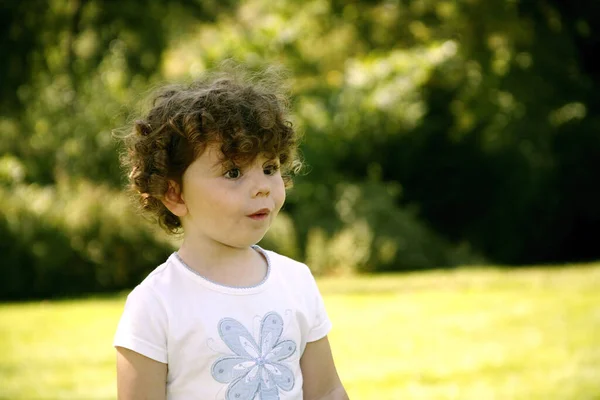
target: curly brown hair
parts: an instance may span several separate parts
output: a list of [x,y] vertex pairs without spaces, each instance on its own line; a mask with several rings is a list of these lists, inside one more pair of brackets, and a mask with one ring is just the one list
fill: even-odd
[[196,158],[201,155],[209,143],[220,143],[224,159],[229,160],[241,167],[251,162],[260,154],[264,154],[269,158],[279,158],[283,178],[287,188],[291,187],[293,173],[297,173],[301,166],[297,151],[298,137],[288,117],[288,102],[281,88],[279,74],[268,70],[259,75],[252,76],[246,71],[238,69],[234,70],[206,73],[204,77],[187,85],[169,85],[156,92],[151,103],[151,108],[143,119],[134,120],[132,132],[123,137],[125,150],[121,155],[121,161],[128,174],[129,186],[139,203],[141,210],[158,220],[159,225],[170,233],[179,233],[182,227],[180,219],[169,211],[161,201],[168,189],[170,179],[181,185],[183,173]]

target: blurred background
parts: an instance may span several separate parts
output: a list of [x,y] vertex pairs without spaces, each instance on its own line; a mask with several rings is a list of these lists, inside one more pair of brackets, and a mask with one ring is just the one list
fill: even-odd
[[297,179],[282,216],[264,245],[309,262],[316,273],[402,271],[485,263],[512,265],[588,261],[600,258],[600,96],[599,40],[600,2],[490,0],[330,1],[197,1],[28,0],[2,2],[0,18],[2,62],[0,68],[0,247],[2,258],[1,298],[47,297],[93,291],[111,291],[131,287],[172,250],[174,244],[135,215],[122,191],[125,182],[118,163],[118,145],[110,131],[123,127],[151,89],[164,82],[188,80],[230,57],[256,70],[275,63],[288,69],[295,127],[304,134],[302,152],[310,170]]
[[[2,0],[0,10],[0,300],[52,299],[129,290],[172,252],[177,243],[137,215],[123,191],[125,180],[118,164],[118,144],[111,132],[124,128],[150,90],[165,82],[188,81],[229,58],[258,70],[276,63],[288,70],[294,125],[304,137],[301,149],[309,171],[297,178],[282,214],[262,245],[308,263],[316,275],[342,277],[335,281],[321,280],[329,303],[345,278],[352,293],[363,290],[363,283],[350,277],[378,272],[374,292],[392,293],[405,285],[394,272],[406,272],[412,288],[441,288],[458,266],[478,266],[473,283],[463,275],[449,287],[488,287],[495,280],[479,270],[509,271],[529,289],[542,282],[551,282],[549,296],[561,287],[551,269],[528,268],[531,281],[518,274],[531,265],[573,266],[572,289],[598,290],[598,267],[579,267],[572,264],[600,260],[600,57],[600,2],[556,0],[389,0],[385,1],[291,0],[23,0]],[[586,357],[590,391],[577,399],[593,398],[600,373]],[[598,310],[587,296],[586,320],[600,327]],[[446,269],[439,274],[414,283],[414,271]],[[600,361],[599,344],[588,342],[580,351]],[[418,398],[465,398],[454,385],[444,395]],[[5,388],[12,382],[5,367]],[[580,337],[592,337],[590,325]],[[583,371],[574,366],[570,371],[580,377]]]

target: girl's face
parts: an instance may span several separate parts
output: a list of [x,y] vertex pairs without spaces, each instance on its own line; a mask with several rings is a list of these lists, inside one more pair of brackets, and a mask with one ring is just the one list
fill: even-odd
[[285,186],[280,172],[278,159],[270,160],[261,154],[246,167],[239,168],[229,161],[223,161],[220,149],[221,143],[207,145],[204,152],[188,167],[183,176],[181,197],[188,212],[181,218],[186,238],[193,235],[193,240],[206,240],[223,244],[231,247],[242,248],[255,244],[263,238],[285,201]]

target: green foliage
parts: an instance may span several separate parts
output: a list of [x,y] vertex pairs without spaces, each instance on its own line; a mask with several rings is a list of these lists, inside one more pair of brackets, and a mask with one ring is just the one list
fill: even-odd
[[[596,240],[588,239],[600,224],[600,211],[586,207],[582,210],[577,190],[565,190],[565,185],[589,188],[598,177],[599,159],[590,153],[599,148],[597,87],[599,82],[594,75],[584,72],[592,61],[579,47],[592,40],[591,21],[600,17],[597,9],[574,9],[548,1],[532,5],[501,1],[480,2],[462,1],[361,2],[347,5],[317,0],[300,3],[253,1],[244,3],[235,16],[223,17],[214,24],[204,25],[189,41],[178,43],[170,54],[188,54],[187,68],[177,56],[178,67],[165,70],[174,77],[198,73],[228,56],[256,65],[275,59],[290,68],[292,89],[296,97],[296,124],[306,135],[303,151],[314,172],[307,178],[314,187],[367,180],[370,167],[381,168],[383,181],[400,183],[403,191],[395,206],[417,208],[418,216],[453,243],[465,242],[494,259],[506,263],[533,262],[598,257]],[[585,189],[586,198],[600,200],[599,190]],[[331,206],[312,202],[324,212]],[[587,177],[583,177],[583,169],[576,164],[586,165]]]
[[19,186],[12,192],[0,188],[0,206],[3,212],[0,218],[0,249],[3,255],[2,272],[4,278],[0,283],[0,298],[13,299],[32,297],[51,297],[128,288],[138,283],[149,273],[155,260],[164,259],[174,247],[157,233],[150,230],[145,222],[134,215],[125,196],[105,186],[97,186],[86,183],[72,184],[61,182],[53,187],[40,187],[36,185]]
[[[0,185],[13,210],[0,210],[1,230],[8,237],[31,231],[20,252],[12,252],[16,282],[44,281],[28,260],[39,259],[44,247],[28,248],[33,243],[49,241],[74,252],[57,257],[55,268],[65,262],[83,271],[99,266],[92,253],[75,249],[64,212],[55,217],[33,211],[20,200],[23,193],[47,193],[65,198],[59,182],[75,181],[117,192],[124,181],[118,167],[118,148],[111,132],[125,126],[140,98],[162,81],[187,80],[231,57],[255,70],[276,63],[288,69],[294,124],[304,135],[302,150],[309,173],[298,177],[282,218],[264,244],[309,262],[319,272],[408,270],[473,263],[485,258],[504,263],[527,263],[599,258],[597,232],[600,227],[599,157],[600,139],[599,65],[595,60],[600,12],[597,6],[545,0],[537,2],[448,0],[372,1],[345,2],[320,0],[178,1],[39,0],[28,2],[5,2],[0,18],[0,50],[7,61],[0,66],[0,136]],[[81,248],[99,240],[100,229],[89,229]],[[135,225],[144,244],[152,235],[144,225]],[[145,260],[151,266],[160,262],[159,252]],[[122,287],[114,282],[97,288]]]
[[[294,203],[294,213],[297,217],[296,229],[305,239],[303,245],[306,261],[315,273],[330,273],[371,272],[391,270],[413,270],[481,263],[484,259],[476,254],[465,245],[461,247],[453,245],[442,238],[420,221],[415,210],[405,207],[400,208],[396,204],[399,193],[399,186],[392,183],[382,183],[373,178],[369,181],[356,183],[341,182],[331,186],[320,185],[316,191],[314,186],[299,185],[291,195],[290,202]],[[324,205],[318,208],[307,206],[316,203]]]

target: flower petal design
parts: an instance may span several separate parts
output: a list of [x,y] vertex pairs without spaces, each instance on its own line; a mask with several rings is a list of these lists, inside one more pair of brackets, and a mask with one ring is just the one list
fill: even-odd
[[258,373],[261,368],[257,365],[255,365],[246,376],[244,379],[248,382],[255,379]]
[[234,319],[230,318],[224,318],[219,323],[218,330],[221,337],[225,343],[236,355],[248,358],[256,358],[258,355],[258,346],[254,339],[243,325]]
[[267,354],[278,341],[283,331],[283,319],[278,313],[274,312],[270,312],[265,315],[261,323],[261,331],[260,335],[261,341],[261,353],[263,356]]
[[272,338],[273,340],[273,336],[272,332],[268,332],[266,336],[262,338],[261,343],[261,357],[265,357],[272,348],[274,343],[273,344]]
[[259,389],[259,399],[262,400],[278,400],[280,399],[279,395],[279,391],[277,387],[277,386],[274,385],[270,388],[265,387],[261,382],[261,385]]
[[212,366],[211,373],[217,382],[229,384],[225,396],[227,400],[254,400],[257,396],[261,400],[280,400],[280,390],[289,391],[294,387],[295,377],[291,369],[281,362],[294,354],[298,350],[295,342],[291,340],[279,341],[283,332],[283,320],[277,312],[269,312],[261,320],[259,337],[255,338],[241,323],[231,318],[223,318],[218,325],[218,330],[223,342],[236,354],[219,358]]
[[[211,372],[215,380],[221,383],[228,383],[247,374],[256,363],[254,361],[250,361],[250,363],[247,358],[237,357],[222,357],[212,365]],[[248,365],[248,363],[252,364]]]
[[281,361],[291,356],[295,352],[296,348],[296,344],[291,340],[287,340],[277,344],[265,357],[265,360],[269,362],[276,362]]
[[258,352],[257,351],[257,347],[252,343],[248,341],[245,337],[241,336],[239,338],[240,343],[245,351],[254,359],[258,358],[259,356]]
[[259,389],[261,380],[257,378],[248,380],[244,376],[231,384],[227,389],[225,398],[235,400],[253,400],[255,397]]
[[274,386],[272,382],[271,381],[270,375],[267,371],[266,367],[268,366],[266,364],[264,369],[263,367],[263,369],[261,375],[262,380],[261,384],[261,388],[263,386],[267,388],[268,389]]
[[[282,374],[280,370],[277,367],[270,364],[266,364],[265,367],[265,369],[269,372],[274,375],[280,375]],[[265,382],[266,384],[268,378],[263,375],[263,379]]]
[[248,370],[252,367],[256,365],[256,361],[243,361],[245,362],[241,362],[238,364],[233,366],[233,369],[236,370]]
[[278,363],[268,363],[270,364],[265,364],[265,368],[269,373],[271,380],[275,382],[278,387],[285,391],[288,391],[292,389],[294,385],[295,379],[293,372],[286,366],[282,364]]

